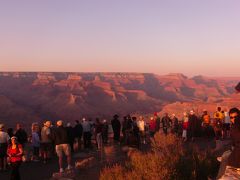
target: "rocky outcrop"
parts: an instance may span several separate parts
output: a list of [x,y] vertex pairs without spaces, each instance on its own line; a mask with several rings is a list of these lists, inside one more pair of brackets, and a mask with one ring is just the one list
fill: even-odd
[[[227,104],[234,104],[236,97],[231,96],[235,92],[234,87],[238,82],[238,78],[211,78],[200,76],[189,78],[182,74],[170,74],[163,76],[147,73],[57,73],[31,72],[33,73],[13,72],[0,72],[0,90],[1,100],[0,105],[2,109],[8,109],[0,114],[0,119],[7,119],[11,122],[16,122],[16,119],[24,120],[26,122],[33,122],[28,119],[55,119],[59,118],[71,121],[78,119],[83,116],[92,117],[98,116],[103,118],[111,118],[113,114],[117,113],[123,115],[136,112],[141,113],[150,113],[155,111],[159,111],[166,105],[170,104],[174,105],[176,102],[212,104],[218,104],[224,102]],[[17,118],[12,117],[16,115]]]

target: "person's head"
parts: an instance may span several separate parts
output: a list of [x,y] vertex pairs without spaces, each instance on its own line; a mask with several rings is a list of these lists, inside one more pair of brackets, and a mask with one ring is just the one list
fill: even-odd
[[14,136],[12,137],[11,138],[11,144],[13,145],[17,144],[17,138],[18,137]]
[[51,121],[46,121],[44,124],[45,126],[49,128],[50,126],[51,128]]
[[103,123],[107,123],[107,120],[105,119],[103,119]]
[[133,118],[132,116],[132,120],[135,121],[138,119],[134,116]]
[[80,123],[79,120],[75,120],[75,123],[78,124]]
[[203,109],[203,115],[207,115],[208,113],[206,109]]
[[228,112],[224,112],[224,116],[227,117],[228,117]]
[[118,119],[119,116],[116,114],[112,117],[115,119]]
[[33,123],[32,126],[32,132],[38,132],[39,128],[37,123]]
[[177,117],[176,116],[173,112],[172,117],[173,118]]
[[190,115],[194,115],[194,110],[191,110],[190,113]]
[[217,107],[217,111],[221,112],[219,111],[221,111],[221,107]]
[[139,119],[140,121],[144,121],[144,117],[143,116],[139,116]]
[[16,129],[18,130],[22,128],[21,124],[19,123],[16,124]]
[[86,122],[86,118],[82,118],[82,122]]
[[183,114],[184,117],[188,116],[188,114],[189,113],[185,112]]
[[63,125],[63,121],[62,120],[58,120],[56,124],[57,126],[58,127],[64,126]]
[[238,108],[234,107],[235,108],[231,108],[229,111],[229,116],[232,123],[235,123],[235,121],[238,117],[239,119],[240,113],[240,112]]
[[150,117],[150,120],[153,121],[154,121],[154,117]]
[[100,123],[100,119],[98,118],[96,118],[96,123],[99,124]]
[[67,127],[71,127],[71,123],[69,121],[67,124]]

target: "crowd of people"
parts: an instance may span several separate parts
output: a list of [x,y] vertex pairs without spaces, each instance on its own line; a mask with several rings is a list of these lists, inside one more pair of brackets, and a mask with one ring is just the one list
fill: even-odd
[[[20,179],[19,168],[22,162],[22,161],[29,160],[30,151],[27,151],[25,147],[26,143],[31,143],[31,156],[30,160],[35,162],[42,161],[42,163],[46,163],[56,154],[58,158],[59,168],[60,173],[64,172],[63,165],[63,155],[67,156],[67,169],[72,169],[71,162],[72,153],[84,149],[90,149],[95,146],[97,150],[102,150],[104,144],[109,144],[109,132],[111,127],[113,134],[113,140],[117,143],[121,143],[127,145],[133,145],[139,148],[142,145],[147,143],[149,138],[153,138],[156,132],[160,132],[166,135],[172,133],[181,138],[185,142],[191,142],[200,137],[221,140],[227,138],[229,139],[233,134],[233,139],[235,147],[233,153],[229,158],[230,166],[240,167],[240,159],[236,152],[239,152],[240,143],[239,142],[239,130],[232,132],[231,129],[235,130],[240,120],[240,114],[237,108],[232,108],[229,112],[223,111],[221,107],[218,107],[211,118],[207,110],[203,110],[201,115],[197,114],[192,110],[188,112],[184,112],[181,118],[176,116],[175,114],[170,115],[166,113],[161,117],[156,113],[148,118],[141,116],[137,117],[128,115],[123,117],[122,121],[117,114],[113,116],[111,122],[105,119],[101,120],[97,117],[95,121],[83,117],[82,121],[76,120],[73,127],[70,122],[65,124],[61,119],[55,125],[49,120],[45,121],[41,127],[38,123],[33,123],[31,127],[31,132],[29,135],[18,122],[14,131],[11,127],[6,132],[4,124],[0,124],[0,171],[7,170],[8,165],[12,168],[11,179]],[[95,139],[96,144],[92,144],[92,139]],[[234,118],[239,120],[234,122]]]

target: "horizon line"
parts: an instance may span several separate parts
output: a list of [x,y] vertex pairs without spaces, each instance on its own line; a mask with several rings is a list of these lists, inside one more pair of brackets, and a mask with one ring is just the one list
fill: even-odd
[[114,72],[108,71],[13,71],[9,70],[11,71],[0,71],[0,73],[74,73],[89,74],[87,73],[92,74],[96,73],[96,74],[100,73],[111,74],[124,74],[122,73],[129,74],[152,74],[160,76],[175,75],[182,75],[188,77],[186,78],[191,78],[199,76],[214,78],[240,78],[240,74],[239,76],[215,76],[199,74],[194,75],[190,76],[183,74],[185,73],[174,72],[170,72],[165,74],[161,74],[152,72],[141,72],[133,71],[135,72],[127,71],[121,71],[123,72],[118,71]]

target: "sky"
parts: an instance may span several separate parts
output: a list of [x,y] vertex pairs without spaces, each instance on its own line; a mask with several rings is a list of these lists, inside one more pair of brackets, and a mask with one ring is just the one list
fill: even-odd
[[160,74],[177,73],[182,73],[189,76],[197,75],[216,76],[240,76],[240,0],[234,0],[120,0],[20,0],[0,0],[0,71],[27,71],[78,72],[144,72]]

